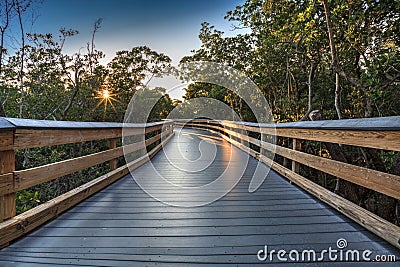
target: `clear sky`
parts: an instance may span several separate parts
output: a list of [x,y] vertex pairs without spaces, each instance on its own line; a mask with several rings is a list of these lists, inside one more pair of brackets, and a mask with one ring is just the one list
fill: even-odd
[[[65,52],[70,53],[76,52],[90,40],[94,22],[99,18],[103,19],[100,29],[96,36],[95,43],[97,49],[103,51],[107,57],[101,61],[104,65],[114,57],[116,51],[123,50],[128,50],[135,46],[146,45],[152,49],[166,54],[172,58],[174,65],[178,64],[180,59],[186,55],[191,55],[190,51],[200,47],[198,35],[202,22],[206,21],[225,32],[227,36],[237,35],[238,31],[232,31],[232,22],[223,19],[227,11],[232,10],[238,5],[242,4],[245,0],[45,0],[35,8],[34,24],[29,16],[26,22],[28,31],[43,33],[52,33],[57,37],[60,27],[76,29],[80,32],[77,36],[70,38],[65,45]],[[171,95],[176,98],[180,98],[182,92]],[[173,86],[171,81],[169,85],[155,84],[159,86]],[[13,29],[15,35],[18,28]]]
[[84,46],[89,40],[94,21],[99,18],[103,18],[101,28],[96,37],[96,47],[106,53],[105,63],[109,61],[118,50],[126,50],[139,45],[147,45],[154,50],[165,53],[173,59],[174,64],[178,63],[182,56],[189,55],[191,50],[199,47],[200,43],[197,36],[202,22],[207,21],[229,35],[237,34],[231,30],[232,23],[223,19],[227,11],[234,9],[236,5],[241,4],[244,0],[114,0],[45,0],[36,9],[37,16],[31,30],[36,32],[57,34],[61,27],[76,29],[81,33],[77,36],[70,39],[67,44],[66,49],[72,52]]

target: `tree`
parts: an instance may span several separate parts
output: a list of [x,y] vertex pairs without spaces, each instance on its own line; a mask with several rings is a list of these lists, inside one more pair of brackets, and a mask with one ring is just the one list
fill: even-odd
[[[0,17],[1,21],[0,28],[0,77],[4,77],[3,69],[4,55],[7,54],[7,50],[5,46],[5,34],[10,25],[12,19],[15,14],[16,9],[18,11],[20,26],[22,30],[22,38],[24,38],[23,34],[23,30],[21,21],[22,9],[21,5],[19,1],[9,0],[2,0],[2,2],[0,5]],[[0,116],[7,116],[4,110],[4,106],[7,101],[10,94],[8,91],[4,100],[0,101]],[[17,3],[17,8],[16,6]]]
[[0,74],[2,73],[3,63],[3,57],[7,50],[4,45],[5,43],[5,34],[10,24],[10,21],[13,15],[14,7],[14,1],[12,0],[2,0],[2,4],[0,6],[0,16],[1,20],[0,29]]
[[[200,60],[221,62],[242,70],[258,85],[268,100],[276,120],[280,122],[305,120],[315,107],[322,111],[324,119],[399,115],[400,109],[400,38],[400,2],[388,0],[379,1],[369,0],[355,0],[351,1],[337,0],[285,0],[281,1],[265,0],[248,0],[227,13],[225,18],[236,23],[236,28],[247,28],[249,33],[232,37],[224,37],[224,33],[207,23],[203,23],[199,35],[201,47],[182,61]],[[338,193],[392,221],[395,200],[368,191],[344,181],[339,188]],[[329,155],[337,160],[368,167],[382,171],[393,168],[385,165],[382,156],[392,158],[383,152],[371,149],[362,149],[327,145],[326,149]],[[211,97],[211,85],[193,84],[186,89],[186,99],[202,96]],[[233,95],[224,92],[224,101],[231,104],[232,108],[243,113],[242,102]],[[328,185],[335,184],[333,180]]]
[[[86,55],[81,54],[80,51],[74,54],[69,60],[63,62],[64,72],[68,78],[70,84],[72,88],[69,100],[63,111],[61,116],[61,120],[67,119],[67,115],[71,108],[79,91],[81,90],[81,86],[83,78],[90,79],[93,74],[93,70],[98,64],[98,60],[104,56],[102,52],[95,49],[94,39],[96,34],[100,28],[101,23],[103,19],[99,19],[95,21],[93,28],[91,41],[90,46],[87,43],[87,50],[88,50]],[[67,37],[71,36],[75,33],[73,31],[69,31],[61,30],[63,41]],[[69,66],[64,63],[68,62],[72,63]]]
[[103,87],[117,96],[119,101],[117,109],[119,114],[119,120],[121,120],[128,103],[133,95],[138,89],[147,88],[150,81],[153,77],[160,77],[163,75],[168,73],[171,67],[171,59],[164,54],[155,51],[146,46],[139,46],[131,49],[130,51],[126,50],[117,52],[116,55],[107,66],[107,70],[108,74]]
[[19,26],[21,34],[21,50],[20,61],[21,59],[19,74],[19,79],[21,96],[19,112],[19,118],[23,117],[25,97],[24,80],[24,73],[25,51],[25,33],[23,21],[23,13],[25,13],[31,4],[33,0],[14,0],[14,7],[16,11],[16,13],[18,17]]

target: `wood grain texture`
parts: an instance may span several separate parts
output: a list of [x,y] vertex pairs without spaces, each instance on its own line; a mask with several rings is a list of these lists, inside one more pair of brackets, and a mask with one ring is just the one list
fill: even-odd
[[13,173],[9,173],[5,174],[0,174],[0,195],[2,195],[9,194],[14,192],[14,178]]
[[[73,173],[87,168],[107,161],[113,160],[125,154],[123,153],[131,153],[135,151],[142,150],[142,143],[134,143],[123,147],[119,147],[96,153],[80,157],[62,161],[33,168],[14,172],[14,177],[15,183],[14,188],[14,192],[16,192],[36,185],[53,180],[59,177]],[[146,145],[149,145],[157,141],[161,138],[161,134],[160,134],[146,140]]]
[[122,136],[122,132],[121,129],[86,129],[74,130],[76,129],[59,130],[41,129],[43,130],[31,129],[16,129],[15,136],[14,146],[15,150],[22,149],[65,144],[105,139],[118,138]]
[[[117,158],[116,158],[109,160],[109,165],[110,171],[112,171],[116,169],[117,167]],[[117,148],[117,138],[113,138],[109,140],[109,147],[110,149],[114,149]]]
[[[291,141],[293,142],[292,145],[292,149],[295,150],[301,150],[301,144],[299,139],[295,139],[295,138]],[[299,173],[300,171],[300,163],[299,165],[298,161],[292,160],[292,171],[296,173]]]
[[[353,125],[346,127],[341,121],[335,128],[336,121],[324,121],[321,123],[307,122],[285,123],[273,125],[248,123],[243,123],[223,121],[218,122],[220,125],[239,129],[243,127],[248,131],[266,134],[299,139],[335,143],[349,145],[396,151],[400,151],[400,131],[396,128],[400,129],[400,125],[390,125],[390,116],[385,123],[378,123],[376,119],[374,122],[378,125],[373,128],[373,124],[363,123],[360,121],[354,122]],[[193,121],[187,125],[193,125]],[[358,130],[356,126],[360,127]]]
[[[143,134],[145,129],[141,128],[131,128],[117,129],[111,128],[109,129],[39,129],[17,129],[15,133],[14,148],[15,150],[22,149],[65,144],[105,139],[120,138],[124,133],[124,136]],[[158,124],[146,128],[145,132],[149,133],[162,128],[164,124]]]
[[267,128],[271,129],[278,128],[308,129],[341,130],[352,130],[375,131],[400,131],[400,116],[390,116],[388,117],[362,118],[356,119],[327,120],[311,121],[303,121],[280,123],[256,123],[237,121],[211,120],[198,119],[194,120],[182,119],[174,120],[175,123],[184,124],[188,122],[192,123],[215,124],[224,124],[226,125],[231,124],[233,128],[238,127],[238,125],[257,128]]
[[[346,216],[387,241],[395,247],[400,248],[400,227],[393,224],[349,201],[318,185],[282,166],[275,162],[271,167],[276,171],[313,195],[337,210]],[[263,162],[263,157],[260,158]]]
[[[224,136],[225,139],[262,162],[266,164],[283,176],[287,178],[305,190],[337,210],[346,216],[387,241],[394,246],[400,249],[400,227],[393,224],[349,201],[322,187],[302,176],[288,169],[255,151],[249,149],[238,142]],[[305,153],[284,148],[277,146],[277,153],[280,153],[279,149],[283,149],[290,153]]]
[[400,131],[376,131],[354,130],[333,130],[294,128],[278,128],[274,129],[268,128],[262,128],[246,126],[247,131],[260,132],[266,134],[292,138],[333,143],[356,146],[373,148],[396,151],[400,151]]
[[[313,249],[319,252],[330,247],[334,248],[338,238],[345,238],[351,249],[370,250],[377,254],[391,254],[399,256],[398,250],[344,216],[332,208],[306,193],[271,170],[265,181],[255,193],[248,192],[248,185],[258,164],[265,166],[215,135],[202,131],[184,129],[182,133],[178,132],[160,153],[155,154],[151,164],[147,163],[134,170],[133,176],[148,180],[168,199],[179,201],[193,201],[212,192],[205,192],[197,194],[186,194],[168,190],[156,181],[149,168],[153,167],[166,178],[183,185],[192,185],[216,179],[225,169],[231,155],[248,158],[249,162],[238,184],[226,195],[220,199],[207,205],[193,208],[176,207],[167,205],[147,195],[129,175],[123,178],[65,212],[52,221],[0,251],[0,265],[9,266],[24,264],[28,266],[45,264],[52,265],[141,266],[252,266],[269,264],[273,266],[282,264],[276,259],[272,262],[259,262],[256,253],[266,245],[271,249],[299,250]],[[206,140],[216,145],[217,153],[213,162],[209,167],[198,173],[181,171],[173,166],[180,163],[183,156],[192,160],[199,157],[199,143]],[[353,262],[306,262],[311,266],[347,266]],[[354,266],[369,266],[367,262],[358,262]],[[242,170],[237,168],[239,174]]]
[[400,199],[400,176],[395,175],[382,172],[337,161],[326,158],[308,154],[303,152],[297,151],[263,142],[262,144],[265,149],[273,151],[277,154],[297,162],[343,179],[362,186],[387,195],[395,198]]
[[80,157],[62,161],[42,166],[20,171],[15,171],[14,175],[15,183],[15,190],[18,191],[31,187],[35,185],[50,181],[59,177],[73,173],[87,168],[110,160],[118,157],[123,155],[123,147],[112,149]]
[[[15,169],[15,154],[14,150],[4,150],[0,152],[0,175],[7,175],[2,177],[5,179],[5,186],[3,182],[2,183],[5,187],[4,189],[7,191],[9,188],[8,182],[10,178],[9,176]],[[7,192],[3,192],[6,194],[0,194],[0,222],[8,219],[12,217],[16,214],[16,196],[14,192],[9,193]],[[10,136],[7,138],[13,138],[13,131],[8,131],[6,133]]]
[[14,144],[13,146],[14,139],[13,135],[14,131],[6,130],[8,131],[0,131],[0,151],[4,151],[13,150],[14,148]]
[[224,131],[232,136],[234,136],[242,139],[245,138],[249,142],[258,146],[260,146],[264,149],[272,152],[292,160],[296,171],[294,172],[298,172],[299,164],[300,163],[348,181],[398,199],[400,199],[400,176],[390,174],[370,169],[349,164],[313,155],[279,146],[266,142],[261,142],[257,139],[249,137],[240,133],[225,129]]
[[[144,164],[156,154],[170,139],[173,135],[172,134],[157,146],[150,151],[148,155],[143,156],[140,158],[114,170],[62,195],[28,211],[2,223],[0,223],[0,236],[2,237],[0,241],[0,246],[5,244],[33,230],[47,221],[56,217],[63,212],[102,189],[129,173],[129,170],[133,170]],[[117,148],[109,151],[115,151],[121,148]]]
[[6,243],[17,238],[30,231],[47,221],[55,217],[59,214],[80,202],[84,199],[115,181],[128,173],[127,167],[123,166],[84,185],[70,191],[39,206],[32,209],[24,213],[14,217],[10,220],[0,223],[1,243]]

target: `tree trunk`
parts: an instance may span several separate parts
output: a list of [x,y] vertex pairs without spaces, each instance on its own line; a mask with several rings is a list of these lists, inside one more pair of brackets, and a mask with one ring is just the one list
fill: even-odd
[[4,25],[0,26],[0,30],[1,34],[0,33],[1,38],[0,43],[0,75],[2,72],[3,59],[4,49],[4,39],[5,33],[9,25],[10,19],[11,14],[14,2],[10,2],[7,0],[5,0],[4,3],[4,14],[3,12],[4,17],[3,19]]
[[[361,204],[361,200],[359,192],[358,193],[360,187],[354,184],[344,180],[340,180],[337,178],[336,183],[335,192],[349,200],[359,205]],[[338,144],[330,143],[325,143],[325,146],[330,154],[332,159],[340,162],[349,163],[349,161],[344,153],[342,149]],[[314,121],[322,119],[322,114],[318,109],[310,113],[310,119]]]
[[[390,222],[395,222],[396,207],[397,201],[393,198],[344,180],[340,180],[337,178],[340,182],[335,190],[340,195],[358,205],[363,207]],[[366,156],[366,160],[372,164],[377,171],[387,172],[383,162],[376,149],[362,148]],[[346,157],[345,153],[343,152],[342,147],[337,144],[329,143],[324,143],[332,159],[338,161],[346,163],[351,163],[351,158]],[[396,160],[389,172],[395,174],[400,174],[400,153],[398,153]],[[318,120],[322,119],[322,114],[317,110],[310,113],[311,120]]]
[[340,107],[340,77],[338,73],[336,73],[335,76],[335,102],[334,100],[336,112],[339,120],[343,118],[342,117]]
[[[8,0],[6,1],[5,2],[5,14],[4,25],[2,26],[0,26],[0,59],[0,78],[1,76],[3,66],[3,62],[4,44],[4,38],[5,32],[8,27],[9,23],[9,19],[11,10],[9,7],[10,2],[9,4]],[[3,104],[4,103],[0,102],[0,117],[6,117],[6,115]]]
[[77,85],[76,84],[72,93],[69,101],[66,107],[63,112],[62,117],[61,115],[61,120],[65,120],[70,109],[71,108],[75,98],[79,90],[79,86]]
[[80,88],[79,73],[80,69],[82,65],[79,62],[77,66],[75,66],[74,83],[75,84],[74,89],[71,95],[68,103],[61,116],[61,120],[65,120],[70,109]]
[[0,117],[6,117],[6,116],[3,105],[2,104],[1,102],[0,105]]
[[22,14],[23,10],[22,9],[21,3],[17,1],[16,4],[16,8],[18,16],[19,24],[21,32],[21,43],[22,41],[21,48],[21,58],[19,78],[21,94],[21,99],[19,113],[19,118],[23,118],[24,114],[25,96],[25,92],[23,80],[24,80],[24,66],[25,46],[25,36],[23,24],[22,19]]
[[361,83],[359,79],[347,73],[340,67],[336,45],[334,39],[333,28],[331,18],[330,8],[328,0],[323,0],[323,4],[325,12],[328,32],[329,42],[331,53],[331,68],[336,74],[336,81],[338,81],[338,76],[341,76],[350,83],[363,91],[365,100],[365,107],[366,105],[365,113],[365,117],[371,117],[373,113],[373,108],[372,101],[369,95],[368,88]]
[[303,121],[308,118],[308,117],[312,110],[312,102],[313,84],[313,80],[315,72],[315,64],[311,59],[310,65],[310,69],[308,79],[308,109],[306,113],[300,120],[301,121]]

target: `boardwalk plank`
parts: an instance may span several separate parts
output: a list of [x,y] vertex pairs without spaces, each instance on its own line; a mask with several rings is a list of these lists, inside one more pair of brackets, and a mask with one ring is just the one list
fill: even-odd
[[[394,254],[399,261],[400,254],[398,250],[324,204],[318,201],[271,170],[263,184],[255,193],[248,193],[248,186],[258,162],[215,136],[206,136],[206,132],[191,130],[185,130],[175,136],[167,146],[148,163],[132,173],[136,177],[145,178],[145,182],[155,188],[157,194],[177,203],[198,203],[217,191],[225,190],[223,185],[204,192],[173,192],[153,176],[150,171],[153,166],[169,180],[183,186],[197,186],[210,183],[223,173],[232,157],[231,163],[239,165],[246,161],[248,162],[243,172],[242,178],[230,192],[219,200],[204,206],[193,208],[174,207],[155,200],[141,190],[132,177],[128,176],[116,182],[10,246],[0,251],[0,266],[205,266],[252,266],[257,265],[282,266],[282,262],[275,259],[274,263],[257,261],[256,253],[266,245],[272,249],[298,250],[313,249],[318,252],[331,247],[336,248],[336,242],[340,237],[347,240],[349,249],[371,250],[374,254]],[[210,164],[202,166],[208,160],[204,155],[199,164],[204,169],[197,172],[188,172],[181,169],[188,167],[195,168],[193,161],[202,156],[198,148],[200,141],[204,141],[203,150],[209,155],[216,151],[215,159]],[[379,264],[350,262],[302,262],[300,266],[379,266]],[[396,263],[387,263],[388,266],[396,266]],[[290,266],[299,266],[298,262]]]

